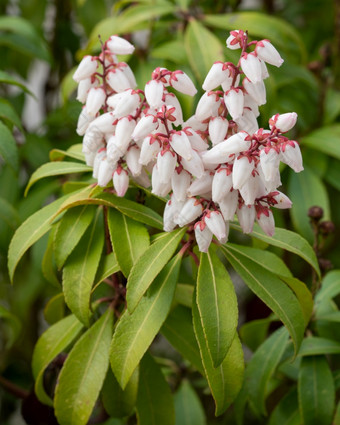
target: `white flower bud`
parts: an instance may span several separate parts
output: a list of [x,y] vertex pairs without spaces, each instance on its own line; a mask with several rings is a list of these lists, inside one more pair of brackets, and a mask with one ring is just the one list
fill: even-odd
[[172,231],[176,226],[175,220],[177,216],[180,212],[184,204],[184,202],[179,202],[172,196],[171,198],[166,204],[163,215],[163,223],[164,223],[163,227],[164,231]]
[[224,101],[229,113],[231,116],[233,120],[235,120],[241,116],[243,112],[244,104],[244,98],[243,91],[239,88],[232,88],[224,94]]
[[99,84],[99,80],[96,78],[89,77],[89,78],[84,79],[79,82],[77,91],[77,95],[76,99],[80,102],[85,104],[87,97],[89,90],[93,87],[97,87]]
[[162,182],[160,178],[159,170],[157,164],[155,164],[152,171],[152,193],[158,196],[164,197],[170,192],[171,188],[171,181],[169,178],[166,182]]
[[209,122],[209,135],[213,145],[215,145],[223,141],[225,138],[227,134],[229,123],[227,119],[223,117],[212,117]]
[[224,163],[229,161],[231,155],[240,153],[249,149],[251,144],[251,140],[249,135],[245,132],[239,132],[218,144],[208,151],[202,154],[202,158],[205,165],[212,164],[216,164]]
[[259,58],[268,63],[277,67],[280,67],[284,61],[274,46],[267,40],[263,40],[259,42],[256,45],[255,51]]
[[108,112],[101,115],[100,115],[96,118],[90,123],[89,128],[95,128],[99,131],[103,133],[113,133],[115,129],[115,125],[114,124],[116,120],[112,112]]
[[205,92],[199,101],[197,105],[195,114],[196,118],[200,121],[203,121],[210,117],[218,108],[221,102],[219,96],[218,96],[213,92]]
[[271,181],[275,179],[278,169],[279,169],[280,157],[279,153],[274,148],[268,149],[269,148],[265,148],[261,150],[260,151],[260,163],[263,173],[264,179],[267,181]]
[[150,114],[143,116],[138,122],[132,134],[132,139],[137,140],[143,139],[155,130],[158,126],[158,119],[153,115]]
[[96,127],[93,127],[89,126],[86,131],[83,138],[83,146],[82,151],[85,153],[94,152],[98,150],[103,141],[103,135],[100,130]]
[[179,131],[181,132],[172,133],[170,137],[170,144],[174,151],[179,155],[184,158],[188,161],[190,161],[192,157],[192,150],[190,142],[187,136],[184,131]]
[[87,112],[86,107],[84,107],[81,112],[78,119],[77,127],[76,131],[78,135],[83,136],[88,128],[90,123],[96,118],[94,116],[90,116]]
[[260,61],[254,52],[250,53],[243,53],[240,62],[241,67],[245,75],[250,81],[254,83],[261,82],[262,80],[262,69]]
[[121,93],[121,96],[114,110],[114,114],[116,118],[120,118],[134,113],[134,112],[138,107],[141,103],[141,100],[139,95],[132,89],[127,89],[127,90]]
[[208,91],[214,90],[216,88],[222,84],[226,79],[230,77],[230,70],[226,67],[225,66],[223,62],[215,62],[212,66],[207,75],[202,86],[203,90]]
[[113,173],[116,167],[116,163],[111,163],[113,162],[108,161],[107,157],[104,157],[100,162],[98,172],[98,178],[97,176],[99,186],[104,187],[108,184],[111,179],[112,179]]
[[266,102],[266,89],[264,84],[263,81],[258,82],[256,83],[252,83],[249,79],[245,78],[244,78],[242,82],[243,86],[246,91],[254,100],[259,106],[265,104]]
[[259,225],[264,232],[269,236],[273,236],[275,232],[275,223],[274,218],[272,213],[269,209],[265,208],[267,209],[262,210],[256,214],[256,219]]
[[124,197],[129,185],[129,177],[127,171],[119,167],[114,171],[113,176],[113,185],[115,190],[118,197]]
[[90,153],[85,153],[84,155],[85,157],[86,165],[93,167],[94,163],[95,155],[96,157],[96,152],[88,152]]
[[145,84],[145,96],[147,101],[151,107],[155,108],[159,108],[162,104],[163,103],[162,99],[164,90],[164,86],[161,81],[157,80],[152,80]]
[[184,169],[186,170],[194,176],[198,178],[202,177],[204,172],[204,166],[201,158],[197,152],[193,149],[191,153],[192,157],[190,161],[188,161],[184,158],[182,158],[181,163]]
[[277,203],[271,206],[275,207],[273,208],[284,209],[291,208],[292,206],[292,201],[284,194],[282,192],[276,191],[274,195],[272,197]]
[[129,54],[133,53],[134,49],[135,49],[133,45],[126,40],[120,37],[114,35],[109,38],[109,39],[106,44],[108,49],[114,54],[123,55]]
[[295,126],[297,119],[297,115],[294,111],[293,113],[277,114],[275,115],[270,118],[269,123],[271,129],[274,127],[280,131],[282,133],[284,133],[290,130]]
[[174,173],[172,175],[171,180],[171,184],[173,193],[173,197],[179,202],[185,201],[187,197],[187,191],[190,185],[191,181],[191,176],[186,170],[178,168],[179,169],[175,169]]
[[194,85],[192,81],[188,75],[182,71],[176,71],[172,73],[169,81],[171,86],[175,89],[180,92],[188,95],[193,96],[197,93],[197,90]]
[[246,156],[236,157],[233,166],[232,176],[233,184],[233,188],[236,189],[240,189],[251,176],[251,174],[254,168],[254,162],[251,160]]
[[106,149],[104,148],[100,148],[95,155],[94,161],[93,164],[93,178],[97,179],[98,177],[99,168],[102,161],[106,156]]
[[75,81],[79,83],[80,81],[90,77],[95,73],[98,66],[97,60],[94,57],[90,56],[85,56],[79,64],[73,76],[74,81]]
[[243,231],[243,233],[248,234],[252,232],[255,219],[255,209],[254,205],[249,206],[243,205],[241,205],[236,211],[237,216],[241,227]]
[[125,76],[129,82],[129,87],[133,89],[137,87],[137,84],[134,73],[133,72],[127,63],[120,63],[120,68]]
[[156,158],[161,149],[160,143],[157,140],[153,139],[149,136],[143,140],[141,147],[140,157],[139,160],[140,164],[145,165],[147,165],[152,159]]
[[222,166],[215,173],[212,182],[212,200],[215,202],[219,202],[229,193],[232,188],[232,174],[228,167]]
[[211,190],[212,181],[213,179],[213,175],[209,174],[211,173],[207,171],[199,178],[194,180],[189,187],[187,192],[189,197],[197,196],[199,195],[201,196],[207,193]]
[[236,190],[232,190],[226,195],[218,202],[220,209],[225,221],[232,220],[233,220],[238,206],[238,197],[239,192]]
[[86,108],[87,114],[91,116],[95,116],[99,111],[104,104],[106,98],[106,94],[104,89],[100,87],[94,87],[89,90],[86,102]]
[[118,68],[114,68],[116,69],[110,69],[106,76],[106,80],[109,85],[115,92],[120,93],[130,88],[132,88],[130,82],[128,78],[125,74],[122,69]]
[[176,224],[177,224],[181,227],[182,227],[190,223],[200,216],[203,212],[203,208],[200,202],[195,198],[189,198],[185,203],[183,207],[175,220]]
[[204,221],[203,219],[195,224],[194,228],[196,241],[200,252],[208,252],[208,250],[212,240],[213,234],[208,227]]
[[132,134],[136,126],[136,122],[131,116],[127,116],[122,118],[118,120],[115,131],[115,137],[116,141],[115,142],[116,146],[120,149],[125,153],[131,140]]
[[117,143],[116,136],[112,136],[108,139],[107,144],[107,156],[110,162],[117,162],[120,158],[124,156],[126,152],[127,147],[126,145],[126,149],[122,150],[121,147],[119,147]]
[[205,131],[208,127],[208,123],[204,123],[200,121],[193,115],[188,120],[183,123],[183,128],[185,127],[189,127],[196,131]]
[[243,31],[237,30],[233,30],[235,31],[230,31],[230,36],[227,38],[226,43],[227,47],[232,50],[233,50],[241,48],[241,46],[238,39],[239,36],[242,36]]
[[158,153],[157,158],[157,165],[159,176],[160,181],[161,183],[165,183],[170,182],[170,186],[171,185],[171,181],[170,177],[173,173],[175,169],[177,161],[177,157],[174,153],[169,150],[165,150],[167,151],[162,151]]
[[183,114],[182,110],[181,105],[177,97],[172,93],[166,93],[165,98],[165,104],[167,105],[168,109],[172,107],[176,108],[172,115],[177,119],[172,123],[176,126],[183,124]]
[[242,186],[239,190],[240,194],[244,201],[245,205],[252,205],[254,204],[256,199],[260,197],[265,195],[266,193],[265,187],[261,179],[257,173],[254,177],[252,174],[250,176]]
[[202,152],[207,150],[208,149],[208,145],[206,141],[202,138],[200,134],[191,128],[189,128],[185,127],[184,129],[190,142],[192,149],[193,149],[198,152]]
[[260,114],[258,105],[252,97],[247,93],[245,93],[244,98],[244,108],[250,108],[253,113],[255,117],[258,117]]
[[204,220],[210,230],[216,237],[219,241],[226,241],[227,234],[226,233],[226,224],[221,213],[218,211],[208,211],[208,213],[204,216]]
[[234,78],[231,72],[230,77],[229,77],[224,80],[221,85],[224,92],[226,92],[230,90],[232,86],[234,87],[238,87],[240,82],[240,74],[237,75],[234,84],[233,81]]
[[242,116],[235,120],[238,126],[238,128],[250,134],[252,134],[256,132],[259,128],[257,120],[255,116],[252,111],[248,108],[244,108]]
[[293,169],[296,173],[303,171],[304,168],[302,164],[302,157],[299,145],[296,141],[289,141],[281,146],[281,161],[283,162]]
[[141,172],[142,168],[142,164],[139,163],[140,151],[139,147],[135,145],[129,148],[125,156],[126,162],[127,165],[130,171],[133,176],[138,176]]

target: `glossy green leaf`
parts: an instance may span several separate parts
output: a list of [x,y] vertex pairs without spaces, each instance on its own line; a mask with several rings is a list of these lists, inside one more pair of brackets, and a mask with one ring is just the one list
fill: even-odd
[[240,327],[239,331],[240,337],[242,342],[247,345],[254,353],[258,347],[265,341],[268,331],[270,324],[273,319],[269,317],[269,318],[255,320],[245,323]]
[[66,307],[63,293],[61,292],[56,295],[50,299],[44,308],[44,317],[47,322],[51,325],[63,319],[64,315],[65,315]]
[[71,311],[87,326],[89,326],[90,313],[90,303],[91,291],[102,252],[104,243],[104,235],[102,227],[102,217],[101,210],[98,209],[92,225],[84,234],[80,242],[68,258],[63,269],[63,290],[66,302]]
[[85,157],[83,152],[82,151],[82,145],[81,143],[79,144],[75,144],[73,145],[65,151],[60,149],[55,149],[51,150],[49,155],[50,161],[61,161],[66,157],[72,158],[81,161],[85,162]]
[[62,213],[67,210],[75,207],[79,205],[85,205],[90,204],[97,205],[101,205],[100,201],[91,203],[92,199],[91,197],[98,186],[94,187],[90,185],[86,184],[86,186],[81,185],[79,189],[71,191],[66,198],[66,199],[61,205],[53,217],[54,220],[57,217]]
[[193,297],[194,287],[193,285],[185,284],[179,284],[181,283],[177,284],[174,299],[175,302],[181,304],[186,307],[191,308],[192,304]]
[[292,277],[281,277],[284,282],[290,287],[295,294],[300,304],[305,321],[305,325],[307,326],[313,312],[314,303],[312,294],[308,288],[305,283],[296,278]]
[[6,325],[6,329],[9,331],[5,333],[5,339],[6,343],[5,345],[5,349],[10,349],[13,344],[17,339],[21,331],[21,323],[18,318],[4,307],[0,304],[0,321],[4,321]]
[[307,56],[306,52],[306,48],[300,35],[295,28],[286,21],[274,16],[267,15],[263,13],[249,11],[251,12],[244,12],[224,14],[214,15],[206,15],[202,21],[206,24],[227,31],[238,29],[248,30],[250,37],[266,38],[270,39],[271,41],[280,52],[285,52],[294,56],[297,61],[305,61]]
[[269,382],[273,375],[277,367],[286,348],[288,340],[288,333],[285,327],[282,327],[274,333],[257,349],[247,366],[245,376],[246,386],[248,393],[249,400],[251,401],[254,408],[258,414],[267,415],[265,401],[268,394],[268,388]]
[[11,203],[10,203],[5,199],[0,197],[0,219],[4,221],[7,225],[14,229],[17,227],[20,222],[20,218],[18,213]]
[[333,377],[326,359],[324,356],[309,356],[303,358],[301,364],[298,383],[298,391],[299,405],[302,421],[304,425],[331,425],[332,421],[333,413],[335,406],[335,393]]
[[130,312],[134,310],[142,297],[154,279],[162,269],[168,262],[174,253],[183,236],[186,231],[186,228],[170,232],[163,238],[154,243],[142,254],[134,265],[129,276],[127,286],[127,305]]
[[8,84],[17,86],[27,93],[33,95],[30,91],[25,85],[18,81],[14,78],[8,73],[4,71],[0,70],[0,83]]
[[158,424],[167,425],[175,425],[175,415],[173,398],[169,387],[159,367],[150,355],[146,354],[141,361],[139,383],[137,399],[137,413],[138,425],[154,425]]
[[50,283],[57,288],[60,289],[61,284],[58,277],[54,257],[53,246],[53,242],[56,229],[56,226],[53,226],[48,236],[48,240],[44,255],[43,256],[41,267],[44,278]]
[[[296,233],[285,229],[276,227],[275,234],[271,237],[265,234],[259,226],[255,224],[251,236],[255,238],[263,241],[271,245],[284,249],[297,255],[301,257],[313,267],[320,277],[320,271],[317,259],[315,253],[310,245],[303,237]],[[232,223],[231,227],[239,231],[242,231],[241,227],[237,224]]]
[[182,381],[181,385],[175,395],[174,398],[175,407],[176,425],[206,425],[206,420],[204,411],[200,400],[198,396],[190,384],[186,379]]
[[305,323],[304,317],[299,303],[293,292],[275,275],[264,269],[250,259],[235,251],[227,245],[221,249],[234,269],[242,278],[249,287],[279,318],[287,328],[293,340],[295,348],[296,354],[302,341],[304,333]]
[[72,162],[50,162],[43,165],[36,170],[32,175],[29,181],[25,190],[25,196],[26,196],[31,186],[38,181],[43,178],[60,175],[75,173],[92,172],[92,167],[85,165],[87,164]]
[[275,408],[270,417],[268,425],[276,425],[280,424],[289,425],[301,425],[301,420],[298,406],[297,391],[296,387],[295,387],[287,393],[280,401]]
[[186,52],[183,48],[183,39],[176,39],[178,40],[173,40],[163,43],[156,47],[150,52],[153,58],[169,60],[182,65],[187,62],[187,57]]
[[84,205],[85,206],[80,206],[67,210],[57,226],[54,238],[54,252],[57,265],[60,270],[68,257],[72,252],[89,226],[95,214],[95,207]]
[[234,400],[239,392],[242,386],[244,371],[243,349],[236,333],[232,344],[223,362],[216,368],[213,365],[210,354],[208,350],[197,306],[194,302],[192,309],[194,329],[197,341],[199,346],[203,365],[206,378],[215,401],[215,415],[218,416],[224,412]]
[[329,220],[330,218],[330,208],[328,195],[325,186],[319,177],[309,168],[305,167],[304,171],[300,173],[291,172],[288,187],[288,195],[293,203],[293,207],[290,211],[294,226],[299,232],[311,242],[313,239],[313,234],[307,214],[309,208],[316,205],[324,209],[324,219]]
[[60,425],[86,425],[97,400],[109,366],[109,350],[113,329],[113,310],[108,309],[94,325],[86,331],[75,345],[69,354],[63,366],[57,382],[54,404],[55,408],[55,414]]
[[208,72],[215,61],[224,61],[224,56],[223,51],[225,50],[220,40],[210,31],[198,21],[193,18],[191,18],[186,29],[184,40],[184,45],[190,64],[196,75],[198,81],[203,81]]
[[334,298],[336,296],[340,293],[340,270],[333,270],[329,272],[328,272],[324,278],[322,282],[321,288],[318,292],[315,300],[317,304],[321,303],[325,300]]
[[161,333],[180,354],[186,359],[203,375],[204,373],[198,345],[196,339],[193,328],[191,310],[182,306],[178,306],[171,311],[161,329]]
[[0,98],[0,119],[2,119],[9,122],[17,127],[22,131],[23,130],[22,128],[21,121],[17,113],[9,101],[5,100],[7,99]]
[[336,341],[329,339],[318,337],[309,337],[304,339],[301,345],[298,355],[301,356],[306,356],[328,354],[340,354],[340,343]]
[[238,312],[237,301],[234,287],[227,271],[213,250],[211,248],[208,253],[202,253],[200,259],[200,264],[197,277],[196,296],[196,300],[202,328],[204,333],[207,348],[211,357],[214,367],[219,366],[225,358],[234,338],[238,321]]
[[110,368],[109,369],[102,390],[102,399],[105,410],[112,417],[121,418],[132,415],[136,403],[139,379],[139,370],[137,367],[123,391]]
[[319,320],[333,322],[340,322],[340,311],[336,311],[334,312],[333,312],[326,314],[317,315],[316,319]]
[[319,128],[313,131],[306,136],[301,139],[301,145],[304,146],[304,145],[323,153],[331,156],[337,159],[340,159],[340,147],[339,143],[340,133],[340,124],[333,124],[335,125],[324,127]]
[[122,388],[125,387],[135,369],[158,332],[166,318],[170,309],[177,281],[181,260],[181,256],[177,255],[163,269],[156,278],[149,290],[145,298],[144,296],[132,314],[127,309],[120,319],[117,326],[112,340],[111,349],[111,367],[116,377]]
[[40,337],[34,349],[32,361],[32,369],[35,382],[35,391],[38,398],[44,404],[52,405],[52,400],[46,393],[43,382],[43,376],[46,368],[56,356],[70,345],[79,334],[83,327],[83,325],[74,315],[70,315],[48,328]]
[[333,424],[336,425],[340,425],[340,402],[338,402],[337,405],[336,412],[335,412]]
[[1,120],[0,122],[0,155],[4,160],[6,162],[16,171],[18,167],[18,153],[16,143],[11,131],[8,128]]
[[115,256],[113,252],[104,257],[103,261],[99,265],[95,279],[95,284],[93,289],[96,287],[104,280],[120,270],[118,263]]
[[138,259],[148,248],[150,244],[148,231],[142,223],[134,221],[117,210],[110,208],[108,211],[108,224],[110,235],[110,237],[115,254],[121,270],[126,277],[128,277],[132,267]]

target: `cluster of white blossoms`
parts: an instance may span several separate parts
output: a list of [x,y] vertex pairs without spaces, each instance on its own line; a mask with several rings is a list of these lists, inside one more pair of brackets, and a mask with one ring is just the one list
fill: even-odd
[[85,104],[79,118],[77,132],[83,136],[83,149],[87,164],[93,166],[93,177],[97,179],[100,186],[106,186],[112,179],[114,190],[118,196],[125,196],[131,178],[144,187],[152,186],[152,193],[162,197],[170,195],[164,210],[164,230],[171,231],[177,226],[188,226],[188,231],[194,233],[200,251],[206,252],[214,235],[221,244],[228,240],[229,223],[236,215],[244,233],[251,233],[255,220],[268,235],[274,235],[275,226],[271,207],[290,208],[292,203],[287,196],[276,190],[281,185],[279,168],[280,160],[298,172],[303,170],[301,152],[297,142],[283,135],[294,127],[297,117],[297,113],[276,114],[269,121],[269,129],[258,128],[259,106],[266,104],[266,90],[263,80],[268,77],[266,63],[279,67],[283,62],[278,52],[268,40],[248,42],[248,35],[239,29],[231,32],[227,40],[227,47],[231,49],[242,49],[238,65],[227,62],[214,62],[202,86],[205,92],[199,101],[194,115],[184,122],[180,102],[171,89],[192,96],[197,92],[192,80],[182,71],[170,71],[164,68],[156,68],[144,91],[136,89],[136,81],[132,71],[126,63],[118,61],[116,55],[133,53],[134,48],[129,42],[117,36],[112,36],[102,47],[102,53],[98,56],[85,56],[74,73],[74,79],[79,83],[77,99]]

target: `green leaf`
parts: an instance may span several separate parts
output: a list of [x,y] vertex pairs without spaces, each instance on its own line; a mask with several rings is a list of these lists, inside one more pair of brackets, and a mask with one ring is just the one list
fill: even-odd
[[119,271],[120,269],[114,253],[112,252],[104,257],[103,261],[100,264],[98,268],[96,276],[95,281],[96,282],[92,291],[104,280],[113,274]]
[[258,12],[241,12],[215,15],[207,15],[203,18],[203,22],[208,25],[227,31],[233,30],[236,28],[247,30],[251,38],[258,37],[271,40],[275,47],[281,51],[294,56],[298,62],[305,62],[307,57],[306,47],[300,35],[296,29],[285,20]]
[[35,391],[38,398],[44,404],[52,405],[52,400],[46,393],[44,386],[43,379],[44,371],[51,362],[57,355],[68,347],[79,334],[83,327],[83,325],[74,315],[70,315],[48,328],[40,337],[34,349],[32,361],[32,369],[35,382]]
[[304,339],[301,345],[298,355],[301,356],[306,356],[328,354],[340,354],[340,343],[336,341],[324,338],[318,337],[309,337]]
[[18,167],[18,153],[17,149],[16,142],[11,132],[5,124],[0,120],[0,156],[16,171]]
[[142,297],[154,279],[171,258],[186,231],[186,228],[182,228],[168,233],[161,239],[152,244],[139,258],[132,268],[128,279],[127,288],[127,305],[130,312],[134,310]]
[[[265,234],[259,226],[255,224],[251,236],[255,238],[263,241],[271,245],[281,248],[298,255],[311,265],[315,270],[320,278],[320,271],[315,253],[310,245],[303,237],[296,233],[285,229],[275,227],[275,234],[271,237]],[[232,223],[231,227],[239,231],[242,231],[241,227],[237,224]]]
[[291,290],[280,279],[237,251],[227,245],[222,247],[222,251],[235,270],[250,288],[279,318],[287,328],[293,340],[296,354],[302,341],[304,333],[305,322],[301,307],[297,299]]
[[326,314],[317,315],[317,320],[323,320],[331,322],[340,322],[340,311],[335,311],[337,312],[334,312]]
[[306,136],[301,139],[301,145],[304,146],[304,145],[308,147],[331,156],[337,159],[340,159],[340,147],[339,143],[340,133],[340,124],[335,124],[331,126],[323,127],[313,131]]
[[54,405],[56,416],[60,425],[86,425],[88,421],[97,399],[106,375],[109,364],[109,350],[113,329],[113,310],[109,309],[101,317],[80,339],[75,345],[69,354],[63,366],[57,382]]
[[174,299],[175,302],[181,304],[186,307],[191,308],[192,304],[194,288],[194,286],[189,284],[179,284],[181,283],[177,284]]
[[65,151],[64,150],[56,149],[51,150],[49,155],[50,161],[61,161],[66,157],[64,156],[69,157],[80,161],[85,162],[85,157],[82,151],[82,143],[73,145]]
[[321,303],[325,300],[331,299],[337,296],[340,292],[340,270],[333,270],[329,272],[328,272],[324,278],[322,282],[322,285],[315,298],[316,304],[320,304]]
[[262,267],[275,274],[281,277],[281,276],[290,278],[292,277],[292,273],[281,259],[276,255],[271,252],[262,249],[258,249],[246,246],[233,244],[228,242],[228,246],[233,248],[234,252],[238,252],[256,263]]
[[71,253],[77,245],[93,219],[95,212],[95,206],[81,206],[75,207],[67,211],[59,222],[55,233],[54,242],[54,252],[57,265],[60,270]]
[[331,425],[332,421],[333,412],[335,408],[335,393],[333,377],[326,359],[324,356],[310,356],[302,358],[298,383],[298,392],[299,404],[302,421],[304,425]]
[[9,74],[7,72],[0,70],[0,83],[14,85],[21,88],[22,90],[31,95],[34,97],[34,96],[32,93],[25,85],[18,81]]
[[223,46],[218,38],[198,21],[192,18],[189,21],[184,38],[184,45],[190,64],[196,75],[198,81],[203,81],[208,72],[215,61],[224,61]]
[[245,377],[247,391],[249,399],[252,403],[253,408],[261,415],[266,415],[267,413],[265,403],[266,398],[268,394],[268,388],[269,382],[273,375],[277,367],[286,348],[288,340],[288,333],[285,327],[282,327],[274,333],[257,349],[247,366]]
[[175,407],[176,425],[206,425],[206,420],[204,410],[200,400],[196,393],[190,384],[188,380],[184,379],[174,397]]
[[56,268],[54,258],[53,245],[54,235],[57,227],[53,226],[49,235],[48,238],[47,246],[44,253],[41,266],[43,275],[46,280],[60,290],[60,284],[59,279],[56,272]]
[[225,358],[234,338],[238,321],[238,314],[237,301],[234,287],[227,271],[215,253],[210,249],[208,253],[202,253],[200,259],[200,264],[197,277],[196,296],[196,301],[207,348],[211,357],[214,367],[219,366]]
[[14,272],[18,263],[26,251],[39,239],[51,229],[51,222],[56,212],[69,196],[68,194],[47,205],[29,217],[16,231],[10,243],[8,254],[8,265],[10,278],[13,281]]
[[248,322],[244,323],[239,330],[240,337],[242,342],[248,346],[254,353],[258,347],[265,341],[268,331],[270,324],[273,320],[270,316],[269,318],[255,320]]
[[234,340],[223,362],[216,368],[214,368],[207,346],[197,306],[193,303],[192,311],[195,335],[200,349],[201,357],[206,377],[212,394],[214,398],[216,407],[215,414],[217,416],[221,415],[229,406],[233,402],[241,388],[243,379],[244,369],[243,350],[236,332]]
[[124,390],[122,390],[110,368],[108,371],[102,390],[102,399],[105,410],[111,416],[117,418],[123,418],[132,414],[136,403],[139,378],[139,369],[136,368]]
[[171,311],[162,327],[161,332],[174,348],[186,359],[203,375],[204,371],[201,360],[198,346],[193,329],[191,312],[189,309],[182,306],[178,306],[173,310]]
[[101,211],[99,208],[91,227],[86,231],[77,247],[73,251],[66,261],[63,271],[63,290],[66,302],[71,311],[87,326],[89,326],[90,313],[90,303],[91,291],[103,248],[104,242],[104,236],[102,226],[102,216]]
[[310,241],[313,241],[313,233],[307,216],[309,208],[316,205],[321,207],[324,212],[324,220],[330,220],[330,208],[328,195],[325,186],[321,180],[312,170],[307,167],[306,166],[304,171],[300,173],[291,172],[288,187],[288,194],[293,203],[293,207],[290,211],[293,223],[296,229],[305,237]]
[[17,127],[22,131],[23,131],[20,118],[15,110],[12,106],[10,102],[5,99],[1,98],[0,99],[0,119],[2,119],[9,122]]
[[38,181],[43,178],[60,175],[75,173],[92,172],[92,167],[88,166],[85,164],[73,162],[50,162],[43,165],[36,170],[32,175],[29,181],[25,190],[25,196],[26,196],[31,186]]
[[146,297],[143,298],[131,315],[127,309],[120,319],[117,326],[112,340],[111,349],[111,366],[114,373],[122,388],[126,388],[125,387],[135,369],[146,351],[151,344],[166,318],[170,309],[177,281],[181,260],[181,256],[177,254],[164,268],[157,277],[150,288]]
[[118,211],[114,209],[109,209],[107,218],[111,241],[113,246],[118,263],[125,277],[128,277],[132,267],[138,259],[148,248],[150,244],[149,237],[146,227],[142,224],[131,219]]
[[76,67],[73,67],[63,78],[61,84],[61,94],[64,105],[67,102],[71,95],[77,88],[78,84],[73,79],[73,75],[76,70]]
[[169,387],[160,369],[151,356],[146,353],[141,362],[139,384],[137,399],[137,411],[138,425],[154,425],[158,424],[167,425],[175,425],[175,416],[173,398]]
[[289,425],[300,425],[301,423],[300,412],[299,414],[297,395],[297,391],[296,387],[292,388],[280,401],[275,408],[270,417],[268,425],[276,425],[280,424]]
[[156,47],[150,52],[153,58],[162,59],[168,60],[182,65],[187,62],[187,57],[186,52],[183,48],[183,40],[179,39],[178,40],[174,40],[163,43]]
[[288,278],[289,277],[282,277],[282,279],[292,290],[295,294],[300,304],[305,321],[306,327],[312,315],[314,306],[313,297],[310,291],[305,283],[296,278],[292,277]]
[[44,308],[44,317],[47,322],[51,325],[52,325],[61,320],[62,320],[65,314],[65,302],[63,293],[61,292],[56,295],[50,299]]
[[11,203],[10,203],[5,199],[0,197],[0,219],[2,219],[9,226],[13,229],[17,229],[16,228],[20,222],[20,218],[18,213]]
[[6,325],[7,325],[6,328],[8,328],[8,332],[6,332],[6,341],[5,348],[6,350],[10,349],[19,336],[21,331],[21,323],[17,317],[6,309],[6,308],[1,305],[0,306],[0,319],[5,321]]

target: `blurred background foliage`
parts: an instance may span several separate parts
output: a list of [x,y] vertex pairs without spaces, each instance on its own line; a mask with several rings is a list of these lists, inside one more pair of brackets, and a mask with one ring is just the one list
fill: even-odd
[[[227,1],[165,0],[118,1],[104,0],[1,0],[0,7],[0,260],[0,384],[0,424],[25,424],[17,412],[20,407],[19,399],[23,399],[23,416],[28,424],[55,424],[51,411],[37,404],[32,393],[31,357],[34,344],[46,325],[62,318],[63,312],[57,309],[43,316],[43,308],[58,289],[49,283],[48,267],[41,268],[48,238],[42,238],[20,264],[14,286],[10,286],[6,262],[8,245],[15,230],[28,216],[59,195],[71,189],[72,183],[63,177],[58,181],[50,179],[37,183],[24,198],[24,190],[30,175],[42,164],[48,161],[51,149],[65,150],[82,139],[74,131],[81,106],[75,99],[75,85],[71,78],[74,69],[84,54],[97,53],[100,46],[99,35],[104,40],[113,34],[122,35],[136,45],[136,52],[128,61],[134,71],[140,88],[149,80],[152,70],[158,66],[183,70],[188,73],[199,88],[215,60],[234,61],[239,53],[225,49],[225,41],[229,30],[238,29],[248,30],[251,39],[269,38],[285,60],[284,66],[278,70],[270,67],[270,78],[266,81],[268,103],[262,107],[260,125],[265,127],[273,113],[295,111],[299,114],[298,125],[291,136],[300,142],[305,166],[304,173],[296,174],[287,169],[282,170],[283,189],[293,200],[294,208],[288,213],[278,210],[275,218],[278,226],[296,231],[313,243],[313,234],[307,215],[308,208],[316,204],[324,209],[324,219],[334,221],[335,229],[323,248],[324,269],[340,267],[339,223],[340,219],[340,6],[338,1],[326,0],[231,0]],[[258,300],[240,297],[243,320],[264,319],[270,311]],[[295,275],[308,284],[311,280],[309,268],[286,253],[284,258]],[[194,111],[196,100],[182,96],[181,100],[187,119]],[[233,423],[229,413],[217,423]],[[206,410],[210,423],[215,423],[209,404]],[[180,390],[192,396],[185,384]],[[37,405],[40,409],[39,420],[34,414]],[[335,332],[333,338],[340,341],[340,334]]]

